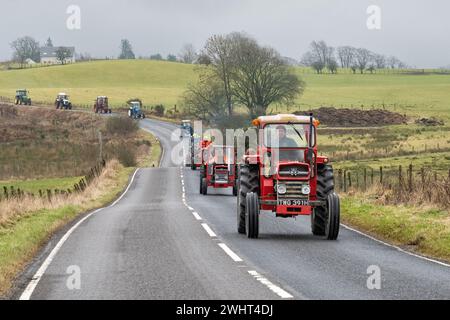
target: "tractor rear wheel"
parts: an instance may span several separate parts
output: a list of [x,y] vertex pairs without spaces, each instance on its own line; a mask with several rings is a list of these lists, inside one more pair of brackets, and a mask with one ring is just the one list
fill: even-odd
[[248,238],[258,238],[259,232],[259,215],[260,211],[258,193],[251,192],[246,195],[246,214],[245,218],[246,234]]
[[329,194],[327,200],[327,206],[328,212],[327,223],[325,231],[326,238],[329,240],[336,240],[338,236],[339,232],[340,222],[340,200],[338,195],[334,192]]
[[208,187],[206,178],[202,178],[201,183],[201,192],[203,195],[207,195],[207,189]]
[[244,234],[246,231],[245,223],[246,211],[246,195],[251,192],[259,194],[259,175],[258,177],[259,169],[257,166],[241,165],[243,166],[239,166],[239,173],[237,183],[237,225],[238,233]]
[[[319,165],[317,171],[317,195],[318,199],[324,202],[328,202],[328,196],[334,192],[334,178],[333,169],[331,165]],[[328,206],[319,206],[315,207],[311,216],[311,223],[312,233],[317,236],[322,236],[326,235],[326,230],[328,218]]]

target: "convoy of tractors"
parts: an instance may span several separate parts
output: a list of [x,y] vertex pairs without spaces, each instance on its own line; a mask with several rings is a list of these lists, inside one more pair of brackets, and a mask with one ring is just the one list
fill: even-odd
[[196,171],[199,161],[201,170],[199,189],[201,195],[207,195],[209,188],[232,188],[233,195],[237,196],[237,232],[245,235],[249,238],[259,238],[259,220],[261,210],[272,211],[277,217],[290,218],[310,215],[312,233],[316,236],[321,236],[329,240],[336,240],[339,234],[340,220],[340,200],[334,189],[334,180],[333,169],[327,157],[318,155],[316,138],[319,121],[311,116],[299,116],[287,114],[259,117],[252,122],[258,133],[258,144],[256,150],[248,150],[242,162],[238,164],[234,147],[217,145],[210,141],[191,138],[191,160],[198,160],[190,166]]
[[[237,159],[235,146],[217,145],[212,140],[194,135],[195,134],[190,120],[183,120],[180,126],[182,139],[188,139],[190,146],[189,165],[192,170],[200,169],[199,190],[202,195],[208,195],[208,188],[219,189],[230,188],[237,199],[236,211],[237,223],[237,232],[251,238],[258,238],[260,211],[272,211],[276,217],[289,218],[300,216],[310,216],[312,233],[316,236],[321,236],[329,240],[336,240],[339,234],[340,218],[340,200],[334,189],[334,180],[333,169],[327,157],[318,155],[317,136],[319,121],[312,116],[300,116],[288,114],[279,115],[263,116],[253,120],[252,124],[257,133],[257,148],[247,148],[243,159]],[[133,119],[144,119],[145,115],[142,110],[142,103],[138,100],[130,100],[128,104],[128,116]],[[112,112],[106,96],[98,96],[95,101],[94,112],[106,114]],[[72,106],[67,93],[58,93],[55,102],[56,109],[71,110]],[[31,100],[26,89],[18,89],[14,101],[16,105],[31,105]]]

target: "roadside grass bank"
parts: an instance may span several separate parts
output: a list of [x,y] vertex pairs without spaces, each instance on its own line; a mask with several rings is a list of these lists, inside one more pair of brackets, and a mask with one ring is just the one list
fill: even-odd
[[450,211],[438,209],[427,205],[418,206],[396,205],[382,205],[377,203],[376,200],[369,200],[367,196],[359,194],[357,195],[342,195],[341,208],[342,222],[366,233],[376,238],[398,246],[406,250],[428,257],[443,261],[450,262]]
[[[139,130],[136,137],[136,141],[145,141],[149,143],[142,143],[143,148],[136,154],[136,166],[125,167],[117,160],[113,159],[108,161],[100,176],[93,180],[83,192],[65,195],[52,196],[51,200],[27,195],[19,199],[9,199],[5,201],[0,201],[0,297],[7,295],[12,286],[15,277],[31,260],[54,233],[81,214],[105,206],[113,201],[125,188],[131,175],[137,167],[157,167],[161,156],[161,147],[158,140],[154,136],[147,132]],[[21,186],[26,190],[33,191],[50,185],[55,186],[57,182],[70,183],[74,178],[69,177],[60,179],[48,179],[29,181],[7,181]]]

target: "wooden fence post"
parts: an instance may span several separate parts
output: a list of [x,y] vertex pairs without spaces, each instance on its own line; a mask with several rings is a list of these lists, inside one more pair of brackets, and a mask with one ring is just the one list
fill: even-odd
[[413,175],[412,173],[413,169],[413,165],[411,164],[409,165],[408,178],[408,184],[409,192],[412,192],[413,186]]
[[344,192],[347,192],[347,172],[348,171],[344,170],[343,179],[345,180],[343,181],[344,187]]
[[382,186],[383,182],[383,169],[381,165],[380,167],[380,183]]
[[366,191],[367,187],[367,168],[364,168],[364,191]]
[[349,190],[352,186],[351,173],[351,172],[348,172],[348,184]]

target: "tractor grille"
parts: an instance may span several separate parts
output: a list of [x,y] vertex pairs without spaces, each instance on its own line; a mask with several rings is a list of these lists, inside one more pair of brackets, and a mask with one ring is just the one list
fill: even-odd
[[218,182],[228,182],[228,171],[226,170],[221,169],[219,170],[216,169],[215,174],[215,181]]
[[279,176],[282,177],[288,177],[293,178],[291,177],[300,178],[305,178],[309,176],[309,169],[308,165],[302,165],[297,164],[295,165],[280,165],[279,172]]
[[309,195],[304,195],[302,192],[302,186],[306,184],[304,182],[294,181],[283,181],[282,183],[286,185],[287,193],[282,195],[278,193],[278,198],[283,199],[283,198],[290,199],[305,199],[305,200],[309,198]]

